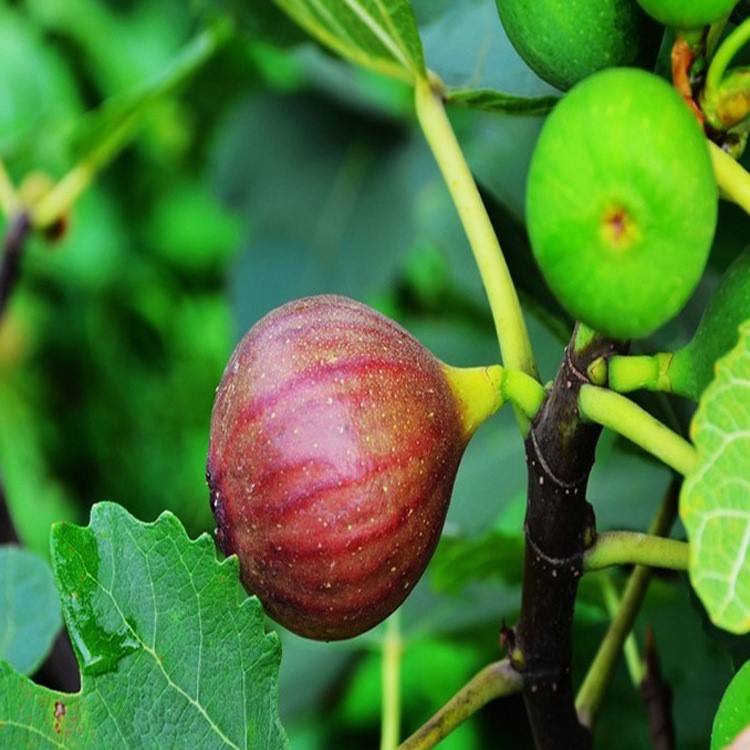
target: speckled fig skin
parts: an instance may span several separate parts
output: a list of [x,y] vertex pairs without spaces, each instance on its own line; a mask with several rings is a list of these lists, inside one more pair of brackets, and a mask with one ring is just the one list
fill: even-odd
[[354,637],[379,623],[399,606],[421,576],[439,539],[459,463],[468,439],[439,361],[399,325],[368,307],[345,297],[325,295],[293,301],[269,313],[246,334],[230,359],[219,386],[212,415],[207,472],[219,545],[226,554],[238,554],[244,587],[259,597],[272,618],[299,635],[323,641]]

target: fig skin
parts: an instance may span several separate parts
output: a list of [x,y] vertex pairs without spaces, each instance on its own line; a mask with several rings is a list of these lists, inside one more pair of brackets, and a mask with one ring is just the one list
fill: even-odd
[[599,70],[616,66],[632,66],[652,68],[656,60],[664,29],[645,14],[634,0],[495,0],[501,22],[511,43],[519,55],[542,79],[565,92],[579,81]]
[[218,389],[212,414],[207,473],[219,545],[226,555],[237,554],[244,588],[259,597],[271,618],[299,635],[318,640],[336,640],[356,636],[384,620],[409,594],[432,556],[442,530],[458,466],[469,437],[461,411],[439,361],[403,328],[365,305],[341,296],[325,295],[290,302],[266,315],[244,336],[231,357]]

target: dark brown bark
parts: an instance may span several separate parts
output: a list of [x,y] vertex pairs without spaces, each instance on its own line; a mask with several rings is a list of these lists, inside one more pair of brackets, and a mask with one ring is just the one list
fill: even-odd
[[[526,441],[526,456],[528,467],[528,493],[525,525],[526,547],[521,613],[515,632],[514,663],[524,677],[524,697],[537,748],[541,750],[584,750],[592,747],[590,731],[580,724],[575,710],[571,676],[572,630],[575,599],[582,570],[583,553],[595,537],[594,511],[586,499],[586,490],[601,427],[580,420],[577,404],[580,385],[589,382],[585,370],[594,359],[615,353],[615,341],[595,339],[577,352],[572,341],[566,349],[564,359],[547,399],[533,423]],[[625,351],[625,345],[619,345],[617,351]]]
[[663,677],[656,647],[653,631],[649,629],[646,635],[646,643],[645,656],[646,674],[641,683],[640,690],[646,705],[650,737],[654,750],[676,750],[676,736],[672,710],[673,702],[673,695],[671,687]]
[[3,251],[0,260],[0,318],[4,312],[19,275],[20,264],[26,239],[31,229],[30,216],[24,212],[14,217],[7,228],[3,244]]

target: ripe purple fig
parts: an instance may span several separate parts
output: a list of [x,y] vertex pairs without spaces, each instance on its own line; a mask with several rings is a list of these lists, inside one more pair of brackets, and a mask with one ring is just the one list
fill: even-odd
[[270,616],[295,633],[318,640],[335,640],[355,636],[378,624],[401,604],[422,574],[439,540],[460,459],[477,426],[500,406],[501,367],[458,369],[443,364],[399,325],[365,305],[340,296],[326,295],[293,301],[269,313],[246,334],[231,357],[217,391],[212,417],[207,473],[219,544],[225,554],[237,554],[244,588],[260,598]]

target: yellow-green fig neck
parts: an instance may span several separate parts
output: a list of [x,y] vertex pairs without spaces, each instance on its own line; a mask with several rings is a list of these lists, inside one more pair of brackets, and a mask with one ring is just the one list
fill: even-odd
[[469,440],[481,424],[496,412],[503,404],[505,400],[501,391],[503,379],[503,368],[499,365],[483,366],[467,368],[451,366],[441,362],[440,365],[450,389],[454,395],[465,439]]

